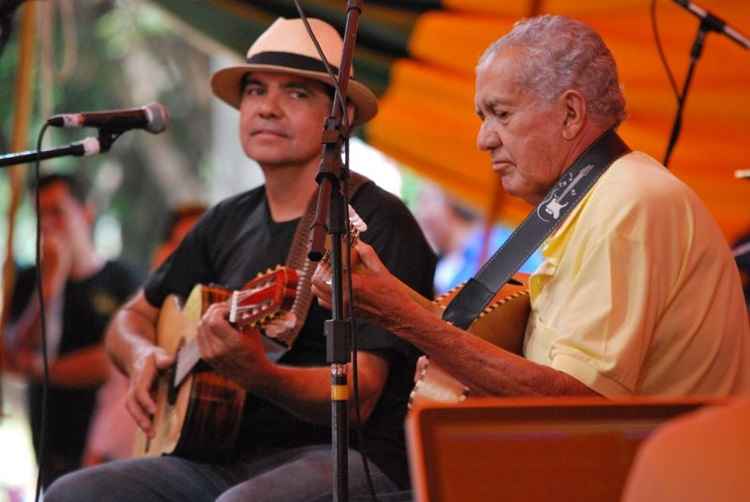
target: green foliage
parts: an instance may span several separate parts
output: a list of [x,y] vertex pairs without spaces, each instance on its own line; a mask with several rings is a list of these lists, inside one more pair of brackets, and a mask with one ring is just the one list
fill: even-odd
[[[114,145],[109,153],[92,157],[57,159],[42,164],[48,170],[72,169],[93,180],[99,169],[121,169],[122,183],[110,197],[105,210],[121,221],[125,258],[145,267],[158,238],[162,216],[166,212],[170,194],[163,192],[153,174],[160,166],[149,165],[155,157],[146,153],[148,149],[165,149],[190,162],[188,175],[198,177],[208,151],[210,138],[206,127],[191,125],[202,124],[209,115],[208,102],[199,86],[207,86],[208,70],[207,56],[197,51],[172,30],[161,12],[147,3],[133,0],[89,0],[74,3],[76,68],[68,79],[54,82],[51,92],[53,107],[51,114],[57,113],[137,107],[155,100],[164,104],[170,111],[171,121],[168,132],[155,137],[140,131],[126,132]],[[18,70],[18,26],[0,58],[0,131],[7,140],[11,137],[15,102],[14,98],[15,76]],[[28,134],[29,144],[23,149],[32,149],[44,119],[39,108],[42,93],[38,61],[33,61],[35,105]],[[78,130],[49,130],[44,147],[60,146],[97,133],[94,129]],[[58,71],[64,59],[66,41],[63,35],[60,14],[56,12],[52,39],[54,67]],[[141,95],[144,88],[152,95],[146,102],[139,101]],[[5,208],[8,199],[0,193],[0,210]],[[196,72],[203,74],[199,80],[193,76]],[[41,37],[37,37],[37,51],[41,44]],[[28,239],[29,235],[19,235],[19,239]]]

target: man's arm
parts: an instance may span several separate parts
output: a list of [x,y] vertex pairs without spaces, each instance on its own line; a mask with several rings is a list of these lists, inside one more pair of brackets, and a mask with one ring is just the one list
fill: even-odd
[[173,362],[174,358],[155,344],[156,334],[155,328],[159,310],[149,304],[141,290],[118,310],[107,329],[106,338],[106,347],[110,356],[118,368],[130,377],[130,382],[126,406],[136,422],[147,434],[152,435],[152,417],[156,410],[156,405],[150,394],[150,390],[159,370],[168,368]]
[[[103,344],[96,345],[70,352],[49,363],[49,380],[51,384],[68,388],[89,388],[96,387],[105,383],[109,375],[109,362]],[[34,378],[41,380],[43,376],[43,371],[41,357],[37,355],[34,364]]]
[[418,347],[444,370],[469,387],[473,395],[506,396],[544,396],[599,395],[570,375],[547,366],[537,364],[498,347],[478,337],[451,325],[415,303],[411,306],[401,302],[398,313],[391,314],[393,325],[389,330]]
[[[246,387],[254,394],[262,397],[282,407],[294,415],[306,421],[321,424],[330,423],[331,405],[331,373],[329,367],[303,367],[272,365],[267,377],[251,382],[247,382]],[[360,403],[359,412],[362,423],[366,422],[376,405],[386,381],[389,369],[389,363],[381,356],[360,350],[357,355],[359,394]],[[352,366],[350,362],[347,366],[350,395],[350,414],[352,423],[356,423],[357,415],[353,399],[353,383]]]
[[[443,369],[469,387],[475,394],[499,396],[540,395],[554,396],[575,395],[599,395],[571,376],[552,368],[534,363],[500,348],[478,337],[451,325],[417,303],[389,272],[370,246],[360,243],[356,247],[364,266],[353,272],[352,281],[358,313],[378,324],[421,350]],[[316,274],[314,281],[314,290],[324,306],[330,303],[330,287],[322,280],[324,276]]]
[[[240,383],[251,393],[274,403],[301,419],[310,422],[324,424],[330,421],[331,388],[329,367],[308,367],[286,366],[273,363],[267,357],[258,331],[240,334],[226,321],[228,306],[222,302],[211,306],[203,317],[199,326],[197,338],[201,356],[219,372]],[[360,351],[357,358],[359,374],[360,413],[362,421],[366,421],[377,403],[388,376],[389,362],[378,354]],[[352,409],[352,418],[356,421],[356,410]],[[353,379],[349,378],[350,390]],[[351,363],[348,367],[351,378]]]
[[[43,259],[41,276],[42,298],[44,305],[47,342],[58,341],[61,335],[65,284],[68,279],[72,262],[71,249],[57,236],[53,234],[44,236],[42,244]],[[33,366],[26,364],[34,360],[41,348],[42,311],[36,288],[32,286],[28,300],[18,316],[11,323],[8,328],[8,339],[12,341],[9,353],[11,367],[34,378]],[[31,281],[36,279],[35,275],[30,275],[26,278]]]

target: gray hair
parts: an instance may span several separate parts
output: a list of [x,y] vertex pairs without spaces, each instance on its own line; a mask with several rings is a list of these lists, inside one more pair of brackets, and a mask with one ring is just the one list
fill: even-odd
[[527,57],[521,58],[520,84],[542,98],[550,102],[570,89],[577,90],[585,97],[592,119],[606,125],[619,125],[626,117],[625,100],[618,80],[616,63],[610,51],[596,32],[586,24],[563,16],[546,15],[517,22],[509,33],[502,37],[485,50],[478,63],[477,71],[491,63],[494,56],[503,48],[516,47],[525,51]]

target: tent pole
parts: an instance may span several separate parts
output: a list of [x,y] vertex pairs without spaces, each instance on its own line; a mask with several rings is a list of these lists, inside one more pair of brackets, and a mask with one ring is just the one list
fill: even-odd
[[[36,2],[27,2],[21,8],[21,28],[19,34],[19,65],[15,83],[15,109],[10,147],[10,151],[19,151],[27,145],[29,125],[33,102],[33,90],[32,79],[35,45],[36,17]],[[9,314],[9,307],[15,279],[15,261],[13,253],[13,245],[16,215],[23,196],[24,178],[24,166],[15,166],[7,170],[10,187],[10,198],[6,218],[8,231],[6,242],[6,252],[2,270],[3,276],[3,301],[0,316],[0,333],[5,333]],[[0,371],[5,358],[4,337],[0,336]],[[3,416],[3,400],[2,383],[0,380],[0,416]]]

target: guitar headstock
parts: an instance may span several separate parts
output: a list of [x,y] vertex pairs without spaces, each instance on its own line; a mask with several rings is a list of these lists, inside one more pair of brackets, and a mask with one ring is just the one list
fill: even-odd
[[367,225],[364,221],[354,209],[350,204],[348,207],[348,213],[351,231],[351,244],[353,245],[359,237],[359,235],[367,230]]
[[298,273],[295,269],[284,266],[279,266],[259,275],[250,281],[240,290],[233,292],[230,301],[229,321],[239,329],[250,326],[257,327],[270,320],[275,316],[290,309],[294,302],[298,280]]

